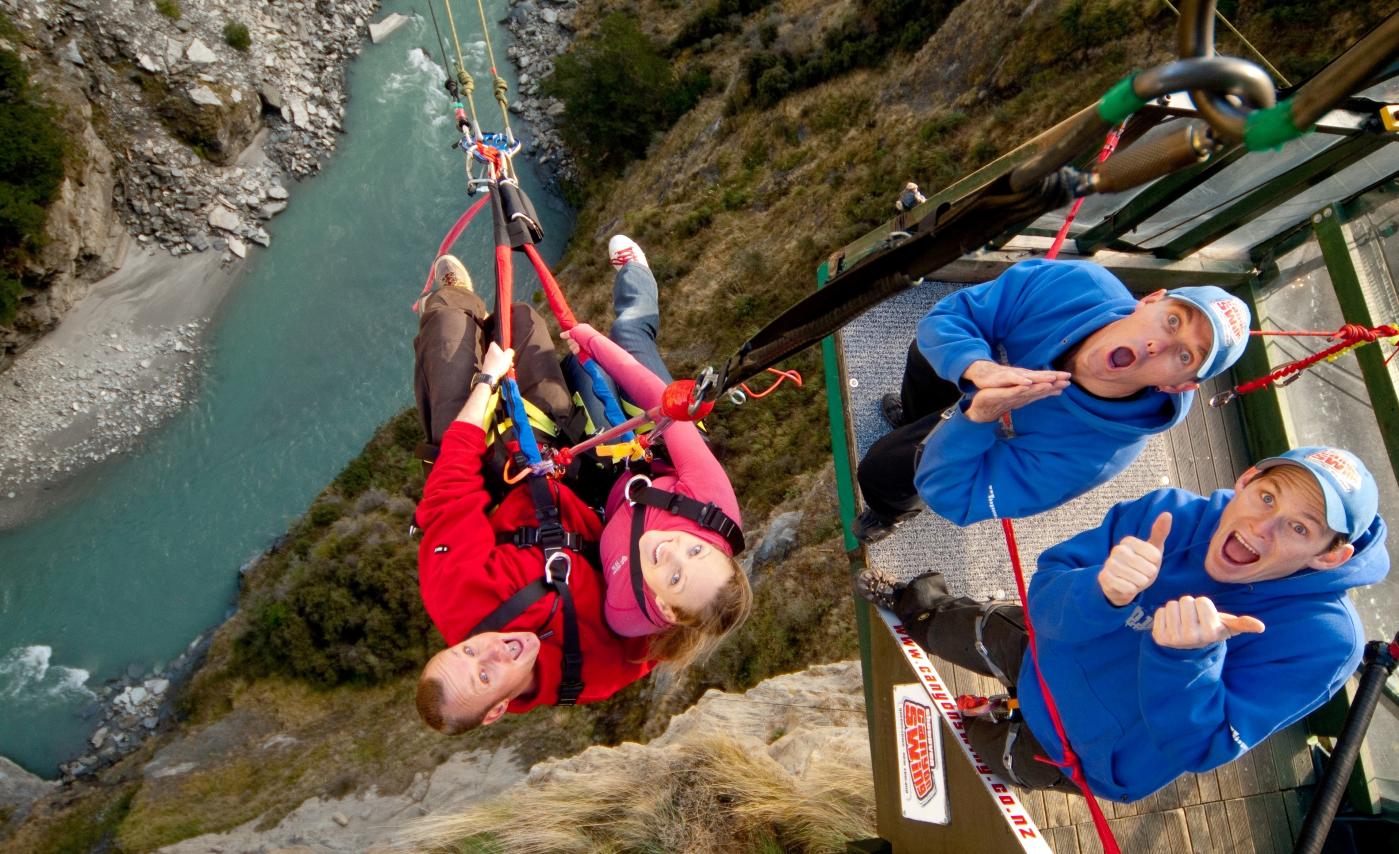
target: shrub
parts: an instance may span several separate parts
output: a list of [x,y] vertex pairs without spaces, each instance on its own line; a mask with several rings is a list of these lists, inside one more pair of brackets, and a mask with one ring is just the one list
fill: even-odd
[[250,33],[246,25],[237,21],[230,21],[225,24],[223,31],[225,42],[231,47],[241,52],[245,52],[251,47],[251,38]]
[[709,70],[698,66],[678,78],[654,42],[639,29],[634,19],[619,13],[606,18],[595,36],[578,42],[572,51],[557,60],[553,74],[544,81],[544,94],[559,98],[565,104],[564,140],[587,168],[601,172],[617,172],[630,161],[644,156],[653,134],[664,131],[693,106],[711,86]]
[[155,7],[158,12],[173,21],[181,20],[182,15],[182,10],[179,4],[178,0],[155,0]]
[[[281,674],[324,687],[349,681],[378,682],[416,668],[426,660],[434,632],[418,596],[416,542],[410,539],[402,520],[412,513],[413,502],[404,496],[421,489],[420,471],[404,464],[422,436],[415,409],[391,419],[287,534],[287,545],[270,553],[249,577],[244,603],[247,620],[234,642],[233,671],[254,676]],[[352,479],[354,492],[342,491]]]
[[[686,47],[698,44],[713,37],[741,30],[743,18],[771,4],[774,0],[711,0],[691,19],[685,23],[670,44],[671,51],[676,52]],[[777,33],[773,26],[771,38],[766,39],[765,44],[770,43]]]
[[6,140],[0,147],[0,324],[14,320],[23,287],[17,270],[24,256],[42,246],[48,205],[52,202],[62,181],[66,142],[53,109],[42,102],[29,85],[28,73],[16,52],[0,49],[0,140]]

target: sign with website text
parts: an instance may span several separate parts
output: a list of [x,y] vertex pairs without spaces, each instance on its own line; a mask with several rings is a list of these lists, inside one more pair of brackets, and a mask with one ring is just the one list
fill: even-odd
[[950,819],[944,771],[941,730],[938,713],[932,706],[927,693],[919,683],[893,686],[894,725],[897,736],[902,814],[907,819],[945,825]]

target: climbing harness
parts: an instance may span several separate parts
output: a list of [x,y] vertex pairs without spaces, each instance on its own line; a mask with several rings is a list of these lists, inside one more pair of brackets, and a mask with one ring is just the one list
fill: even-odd
[[[1237,385],[1210,398],[1210,407],[1223,407],[1242,395],[1274,385],[1281,387],[1288,385],[1300,378],[1307,369],[1323,361],[1333,362],[1343,355],[1368,343],[1383,342],[1399,347],[1399,326],[1392,324],[1369,328],[1359,324],[1347,324],[1333,332],[1311,331],[1251,331],[1253,336],[1325,337],[1336,342],[1320,351],[1288,363],[1259,378]],[[1392,352],[1385,360],[1386,363],[1395,356]]]

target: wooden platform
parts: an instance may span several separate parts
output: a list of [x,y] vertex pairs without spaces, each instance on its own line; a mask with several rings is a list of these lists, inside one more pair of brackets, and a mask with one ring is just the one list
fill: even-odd
[[[1100,801],[1125,852],[1289,852],[1300,828],[1314,780],[1304,723],[1279,732],[1237,761],[1206,774],[1185,776],[1152,797],[1130,804]],[[896,852],[955,851],[1015,851],[1020,849],[962,752],[947,737],[943,740],[953,823],[942,827],[902,819],[899,800],[897,750],[892,722],[891,686],[917,680],[876,614],[869,624],[872,746],[880,835]],[[1206,383],[1185,422],[1165,435],[1167,458],[1165,475],[1171,485],[1203,494],[1227,487],[1250,465],[1240,408],[1236,405],[1215,409],[1206,405],[1210,396],[1227,387],[1227,379]],[[1020,794],[1053,850],[1062,854],[1085,854],[1102,850],[1082,797],[1054,792],[1024,792]],[[939,661],[939,670],[955,693],[992,694],[1002,690],[995,681]],[[842,364],[840,388],[850,389],[849,374]],[[861,600],[856,606],[869,618],[873,610]],[[1082,529],[1098,524],[1098,518],[1083,518]]]

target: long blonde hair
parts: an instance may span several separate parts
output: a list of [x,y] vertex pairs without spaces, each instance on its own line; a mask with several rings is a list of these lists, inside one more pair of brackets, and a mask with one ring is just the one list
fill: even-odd
[[670,627],[652,636],[648,649],[647,658],[662,661],[664,669],[674,673],[708,658],[724,638],[743,624],[751,611],[753,600],[752,587],[741,565],[731,556],[725,555],[732,570],[730,578],[717,592],[706,608],[696,614],[674,607],[675,621]]

